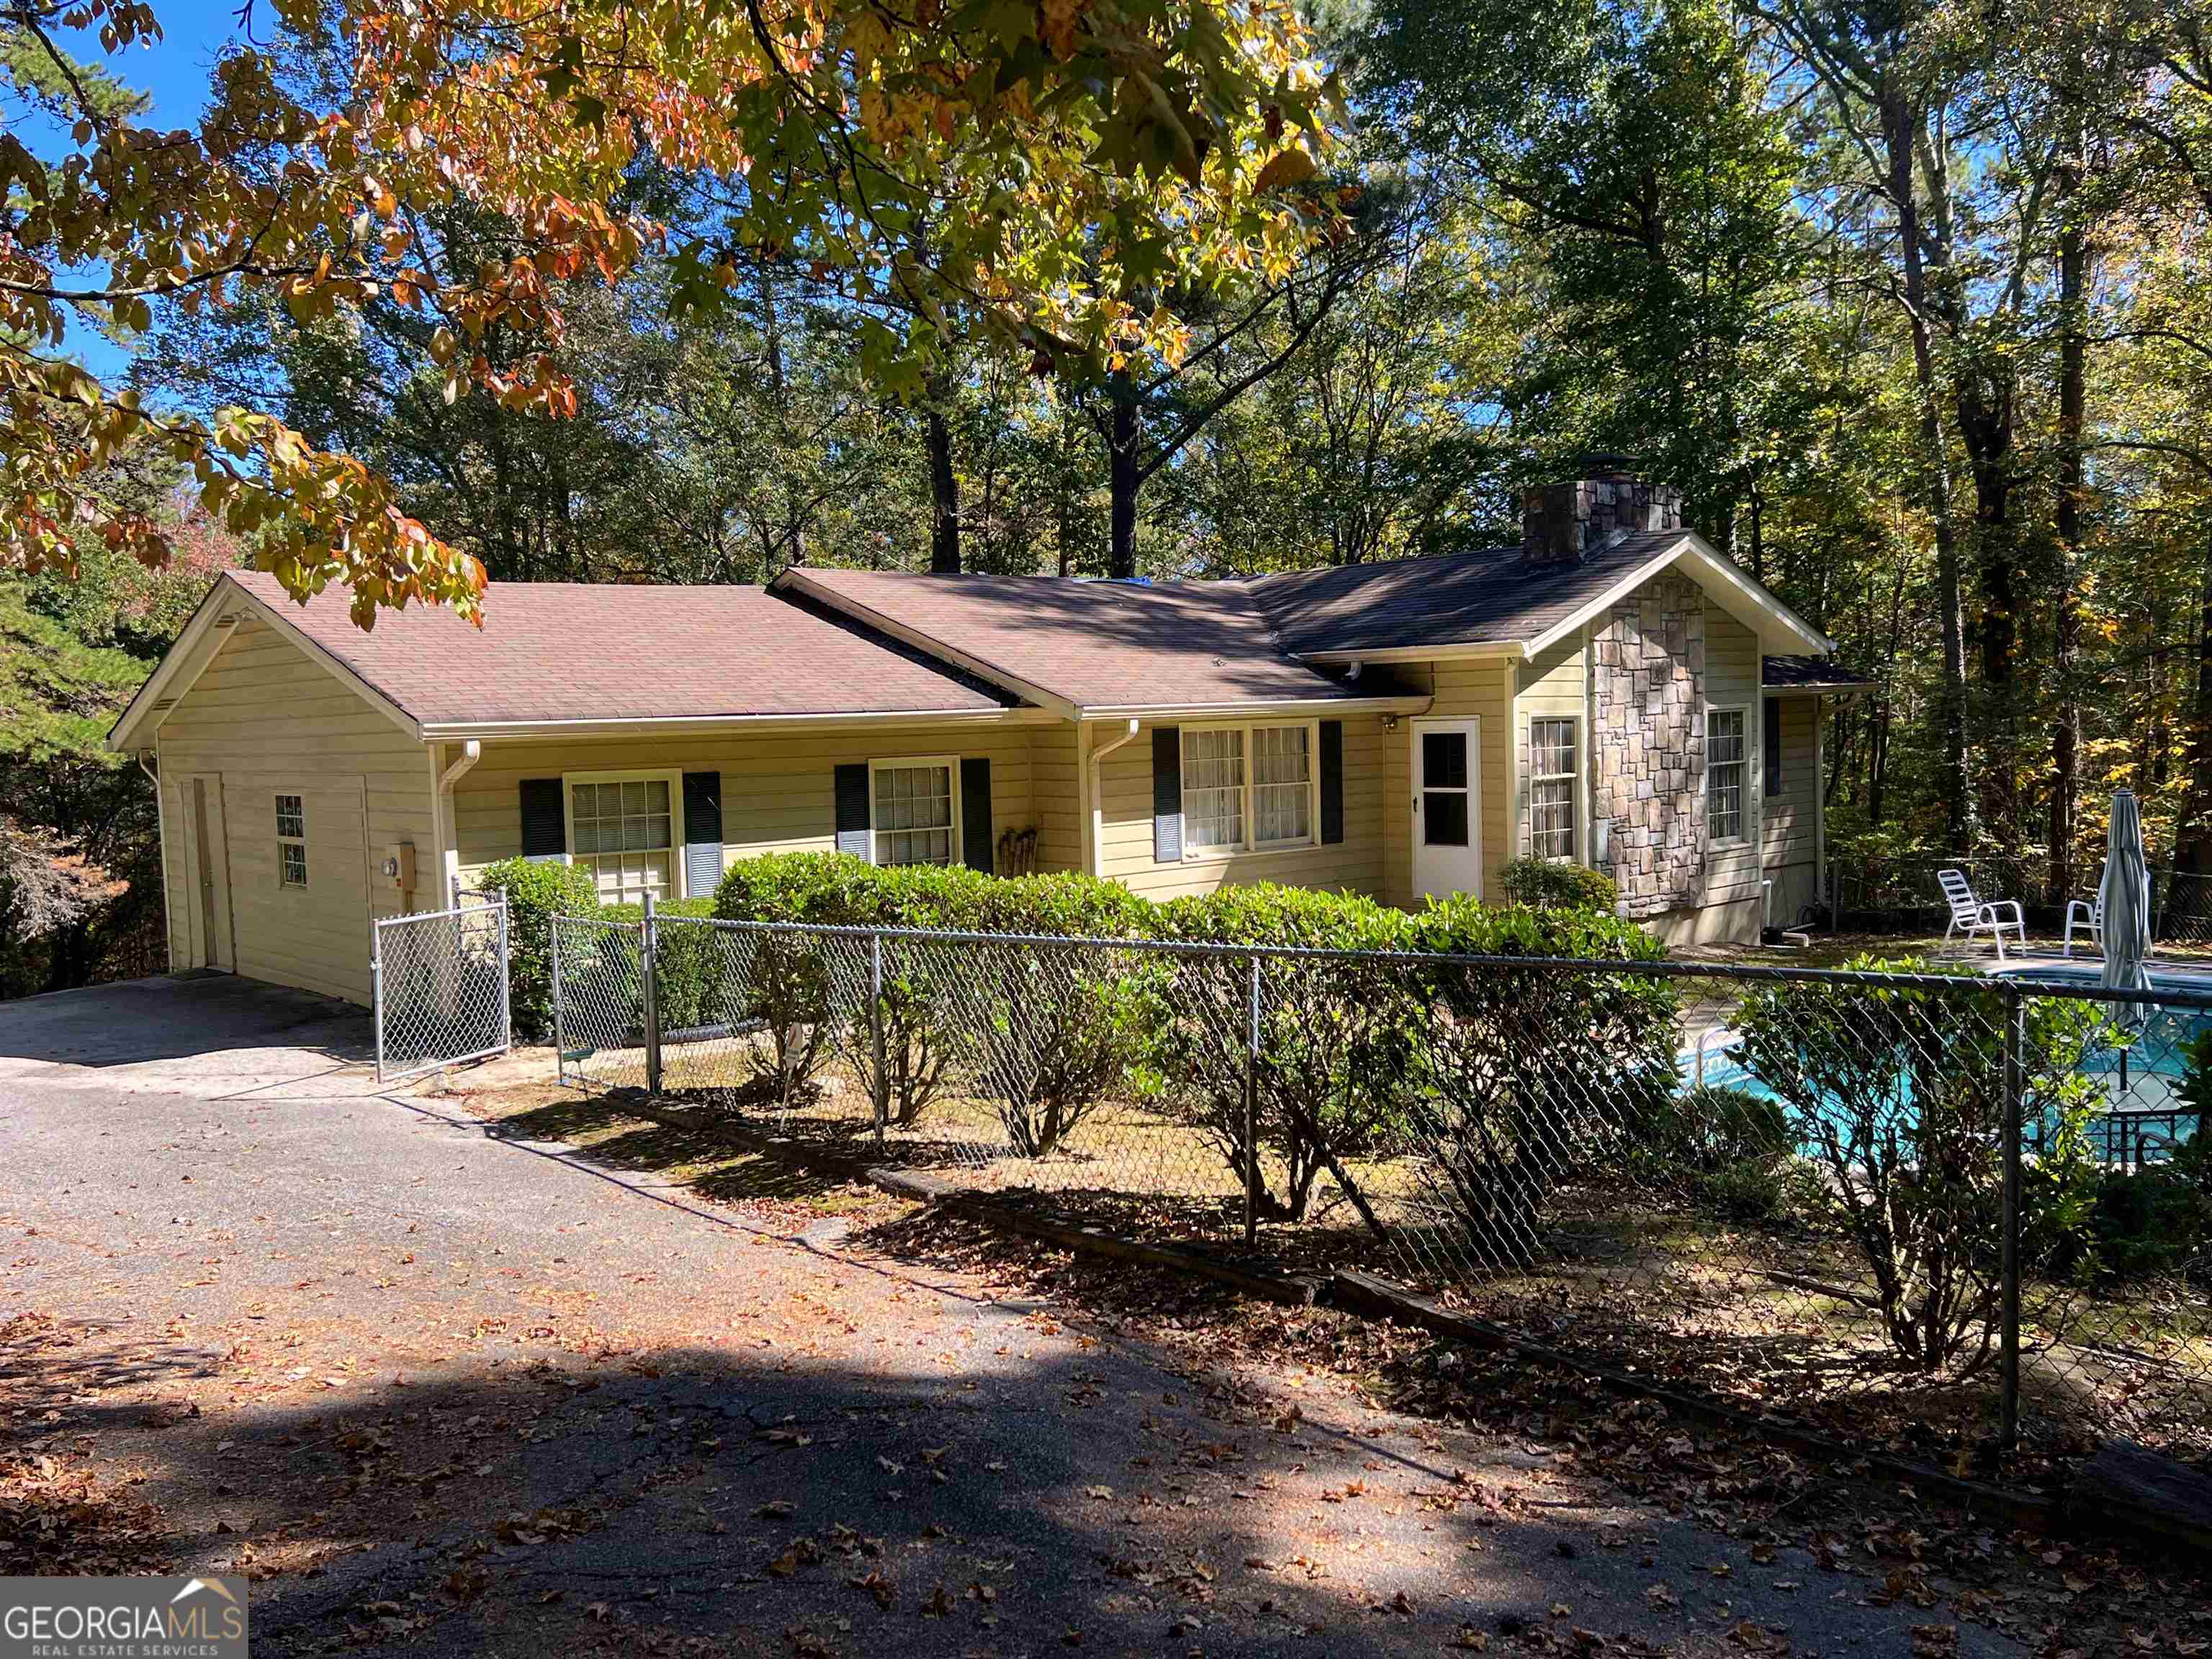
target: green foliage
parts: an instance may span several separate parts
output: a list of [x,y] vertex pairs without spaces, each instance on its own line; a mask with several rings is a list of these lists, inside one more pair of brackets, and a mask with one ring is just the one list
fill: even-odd
[[[1249,1006],[1252,957],[1205,955],[1174,958],[1157,1062],[1255,1201],[1255,1214],[1267,1220],[1304,1219],[1316,1178],[1325,1167],[1358,1202],[1358,1187],[1341,1161],[1369,1152],[1387,1129],[1404,1124],[1407,1079],[1421,1018],[1418,975],[1402,966],[1272,958],[1259,963],[1260,1060],[1249,1121],[1245,1109],[1245,1052],[1237,1014]],[[1168,938],[1215,945],[1379,951],[1404,948],[1408,917],[1359,896],[1252,884],[1170,902],[1157,914],[1158,932]],[[1270,1185],[1270,1165],[1280,1171],[1281,1191]]]
[[552,1033],[551,989],[552,918],[558,914],[591,914],[598,909],[596,890],[589,871],[559,861],[536,862],[516,856],[485,867],[477,881],[480,890],[505,896],[508,907],[510,968],[510,1015],[517,1036],[533,1040],[549,1040]]
[[1618,901],[1618,889],[1612,878],[1601,872],[1577,864],[1532,858],[1519,858],[1508,862],[1500,872],[1500,887],[1510,902],[1537,908],[1584,908],[1612,914]]
[[1760,1224],[1781,1221],[1791,1208],[1793,1146],[1786,1112],[1777,1101],[1746,1091],[1700,1085],[1655,1100],[1644,1117],[1628,1128],[1632,1165],[1647,1184],[1739,1221]]
[[[1645,1121],[1675,1089],[1676,1002],[1674,982],[1658,975],[1437,963],[1422,975],[1422,1040],[1415,1053],[1417,1134],[1436,1149],[1437,1178],[1460,1222],[1490,1255],[1522,1261],[1546,1202],[1563,1182],[1618,1154],[1633,1126]],[[1467,896],[1434,904],[1410,920],[1408,943],[1435,954],[1656,961],[1664,951],[1643,931],[1611,915],[1584,910],[1487,909]]]
[[[1821,981],[1780,982],[1749,992],[1736,1013],[1744,1066],[1786,1105],[1790,1139],[1820,1171],[1823,1217],[1849,1237],[1869,1271],[1891,1345],[1910,1367],[1971,1374],[1993,1358],[2000,1297],[2006,1112],[2004,1048],[2008,1006],[2002,993],[1969,966],[1862,957],[1845,965],[1853,971],[1936,975],[1956,982],[1839,988]],[[2094,1106],[2094,1084],[2081,1074],[2081,1062],[2100,1025],[2095,1006],[2048,997],[2024,1003],[2022,1123],[2046,1122],[2057,1129],[2024,1179],[2023,1224],[2064,1234],[2082,1210],[2097,1173],[2081,1127]]]

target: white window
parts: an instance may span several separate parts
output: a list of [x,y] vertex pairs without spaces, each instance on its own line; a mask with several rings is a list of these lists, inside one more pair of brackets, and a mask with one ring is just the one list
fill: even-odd
[[1717,844],[1742,841],[1745,836],[1747,765],[1744,710],[1714,708],[1706,714],[1707,827],[1709,842]]
[[601,903],[640,903],[649,893],[657,902],[681,896],[681,860],[677,852],[674,815],[681,788],[672,774],[570,775],[566,780],[568,842],[572,862],[592,872]]
[[879,866],[952,865],[959,842],[959,805],[956,786],[957,764],[954,759],[934,757],[873,762],[871,810],[872,861]]
[[1182,794],[1186,856],[1312,845],[1317,817],[1317,726],[1312,721],[1294,724],[1183,728],[1181,738]]
[[1532,855],[1540,860],[1573,861],[1577,854],[1578,733],[1577,722],[1570,717],[1534,717],[1530,721],[1530,844]]
[[274,798],[280,885],[303,889],[308,884],[303,797],[296,793],[278,793]]

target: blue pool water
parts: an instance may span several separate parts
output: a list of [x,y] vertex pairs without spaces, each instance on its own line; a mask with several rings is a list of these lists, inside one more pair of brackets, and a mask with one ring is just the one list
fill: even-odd
[[[2197,1126],[2195,1112],[2182,1103],[2178,1089],[2186,1069],[2185,1045],[2212,1029],[2212,1012],[2154,1006],[2132,1042],[2098,1042],[2083,1055],[2078,1073],[2098,1082],[2105,1099],[2094,1111],[2087,1127],[2092,1147],[2104,1161],[2130,1164],[2160,1161],[2192,1137]],[[1780,1097],[1742,1062],[1734,1032],[1709,1033],[1701,1050],[1684,1051],[1678,1062],[1685,1090],[1697,1085],[1739,1091],[1759,1098],[1779,1102]],[[2097,969],[2039,969],[2031,976],[2039,981],[2098,983]],[[2169,986],[2195,992],[2212,988],[2212,981],[2200,975],[2154,976],[2154,989]],[[2039,1146],[2053,1125],[2032,1126],[2031,1145]],[[1912,1106],[1908,1094],[1896,1103],[1899,1116],[1909,1116]]]

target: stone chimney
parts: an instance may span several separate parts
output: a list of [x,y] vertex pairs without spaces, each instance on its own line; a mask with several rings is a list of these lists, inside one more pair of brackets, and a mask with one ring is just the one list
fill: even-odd
[[1638,462],[1623,456],[1592,455],[1580,458],[1576,464],[1579,476],[1571,480],[1528,489],[1523,500],[1523,556],[1533,563],[1575,564],[1624,533],[1683,529],[1681,491],[1674,486],[1653,483],[1637,475]]

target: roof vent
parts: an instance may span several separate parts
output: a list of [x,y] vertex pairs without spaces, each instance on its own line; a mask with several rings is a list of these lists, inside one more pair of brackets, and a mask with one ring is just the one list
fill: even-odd
[[212,625],[218,629],[228,629],[234,626],[240,618],[234,613],[219,616]]
[[173,696],[157,699],[152,707],[155,712],[164,712],[174,707],[178,698]]

